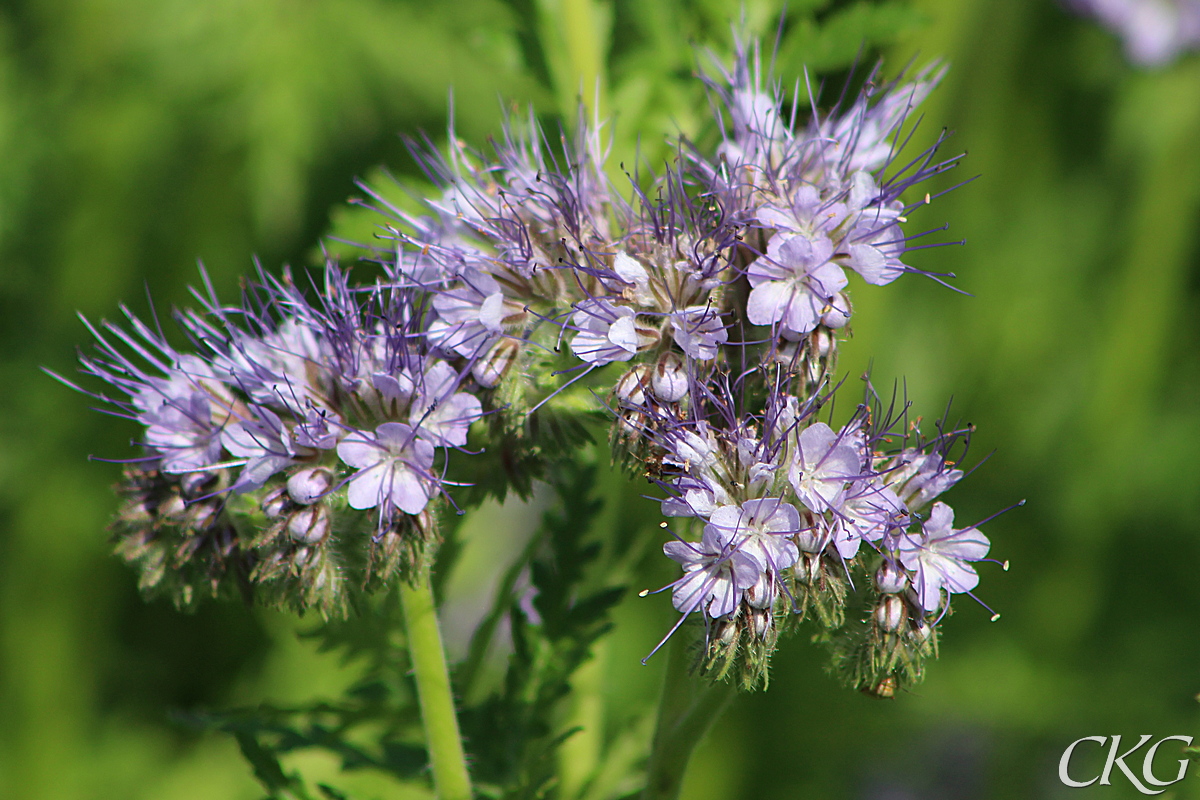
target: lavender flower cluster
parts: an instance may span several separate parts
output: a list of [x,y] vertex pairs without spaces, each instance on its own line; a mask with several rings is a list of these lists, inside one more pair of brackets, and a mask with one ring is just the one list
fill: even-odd
[[[753,686],[763,681],[777,634],[811,612],[825,628],[854,685],[883,696],[919,674],[953,594],[972,592],[990,542],[974,525],[955,529],[952,508],[937,499],[963,476],[949,455],[969,431],[943,430],[929,440],[878,403],[866,402],[841,426],[827,418],[840,335],[852,320],[850,276],[881,286],[917,269],[903,260],[921,235],[905,231],[909,211],[934,197],[914,187],[958,163],[937,158],[939,142],[905,163],[897,158],[912,114],[944,74],[935,66],[886,84],[871,74],[860,92],[824,112],[764,79],[755,50],[742,49],[731,67],[707,78],[721,140],[712,154],[681,140],[677,162],[654,180],[634,175],[630,200],[608,182],[600,127],[580,122],[578,135],[558,148],[533,124],[511,124],[490,158],[451,138],[447,152],[424,148],[418,153],[442,192],[411,212],[368,187],[364,205],[380,213],[383,247],[373,250],[374,282],[359,286],[332,260],[311,287],[260,271],[237,306],[221,305],[210,288],[196,294],[203,309],[177,315],[194,352],[179,352],[159,332],[130,315],[127,326],[93,325],[99,353],[82,359],[83,371],[113,386],[122,396],[95,395],[143,426],[144,457],[127,466],[117,527],[118,552],[141,568],[143,587],[171,592],[180,603],[231,586],[332,613],[344,610],[348,588],[409,570],[430,553],[440,508],[453,503],[451,460],[490,459],[509,472],[562,457],[538,433],[540,420],[609,412],[617,454],[665,490],[662,511],[679,529],[662,549],[684,572],[670,587],[676,610],[705,624],[704,668]],[[845,622],[856,570],[863,620]]]

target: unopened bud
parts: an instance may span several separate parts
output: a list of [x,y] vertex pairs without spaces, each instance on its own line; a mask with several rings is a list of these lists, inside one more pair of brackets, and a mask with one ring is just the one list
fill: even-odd
[[649,380],[648,367],[640,365],[627,372],[617,383],[614,391],[619,400],[631,405],[641,405],[645,399],[645,388]]
[[804,583],[809,583],[815,580],[820,574],[820,554],[814,553],[804,552],[793,567],[793,573],[797,581]]
[[472,366],[472,375],[479,384],[485,388],[494,388],[499,383],[515,361],[519,352],[519,343],[510,339],[502,339],[491,347],[489,351]]
[[185,498],[193,499],[208,493],[210,489],[214,487],[217,475],[211,472],[193,472],[182,475],[180,481],[181,490]]
[[746,603],[753,609],[768,609],[774,604],[775,594],[773,580],[767,572],[763,572],[755,583],[745,590]]
[[878,591],[885,594],[897,594],[903,592],[908,586],[908,578],[905,572],[894,562],[887,559],[875,574],[875,581]]
[[811,342],[813,350],[819,357],[824,358],[828,357],[833,350],[835,341],[831,331],[823,328],[818,328],[812,333]]
[[183,498],[176,494],[172,494],[167,498],[158,506],[157,511],[158,515],[175,522],[181,521],[186,517],[187,507]]
[[903,600],[895,595],[889,595],[882,598],[874,613],[875,622],[883,631],[894,632],[899,629],[905,618],[905,608]]
[[733,643],[737,634],[737,626],[735,622],[731,620],[724,620],[717,639],[724,645],[728,645]]
[[825,547],[827,538],[824,533],[820,531],[815,526],[799,531],[796,535],[796,541],[799,548],[802,552],[815,554],[821,552]]
[[329,531],[330,525],[330,514],[327,507],[323,505],[307,506],[294,513],[288,520],[288,532],[296,541],[312,544],[318,543],[325,538]]
[[652,388],[656,397],[664,402],[678,402],[688,393],[688,378],[681,359],[674,353],[668,353],[659,360],[653,371],[652,380]]
[[195,529],[205,529],[216,519],[220,509],[220,505],[209,502],[197,502],[188,506],[187,510],[184,516],[184,522],[187,527]]
[[766,639],[768,634],[773,626],[773,617],[769,609],[761,610],[754,611],[751,615],[751,624],[756,637],[761,640]]
[[851,311],[848,299],[843,293],[837,292],[821,319],[821,324],[830,329],[837,329],[845,326],[849,320]]
[[283,515],[291,503],[286,487],[280,487],[273,490],[264,496],[260,504],[261,509],[267,517],[272,519],[277,518]]
[[287,492],[291,499],[299,505],[310,505],[325,496],[333,486],[334,476],[328,469],[320,467],[301,469],[289,477],[287,484]]

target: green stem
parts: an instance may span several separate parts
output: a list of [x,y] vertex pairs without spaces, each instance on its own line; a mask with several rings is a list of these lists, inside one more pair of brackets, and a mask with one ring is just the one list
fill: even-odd
[[472,794],[445,656],[439,630],[428,564],[420,569],[415,585],[401,582],[400,593],[404,613],[411,659],[417,685],[421,714],[426,736],[436,794],[439,800],[470,800]]
[[731,684],[723,682],[715,683],[692,673],[692,644],[686,628],[677,633],[668,646],[668,659],[654,740],[647,770],[647,781],[642,800],[673,800],[678,797],[688,762],[694,749],[717,718],[737,693]]

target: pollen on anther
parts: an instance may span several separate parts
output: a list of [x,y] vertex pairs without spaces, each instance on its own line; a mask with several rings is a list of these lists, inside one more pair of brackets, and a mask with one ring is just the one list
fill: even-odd
[[650,589],[642,589],[638,594],[639,597],[646,597],[650,593]]
[[925,204],[931,204],[931,195],[927,192],[924,199]]
[[1000,619],[1001,615],[998,613],[994,613],[990,619],[991,622],[994,622]]
[[1005,560],[1002,565],[1002,569],[1005,571],[1009,571],[1010,562],[1007,560]]
[[665,521],[659,523],[659,527],[664,529],[668,527],[668,523]]

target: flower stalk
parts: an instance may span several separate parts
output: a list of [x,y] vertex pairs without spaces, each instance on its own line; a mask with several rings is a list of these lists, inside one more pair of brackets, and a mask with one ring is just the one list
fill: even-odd
[[417,573],[415,583],[401,582],[400,594],[408,637],[410,657],[417,686],[421,715],[424,727],[436,794],[439,800],[470,800],[472,792],[445,655],[437,619],[429,568],[426,563]]
[[696,643],[681,635],[672,638],[668,646],[667,664],[654,737],[647,772],[647,781],[642,796],[643,800],[673,800],[679,796],[684,775],[693,750],[738,692],[733,682],[708,680],[696,674],[693,668]]

